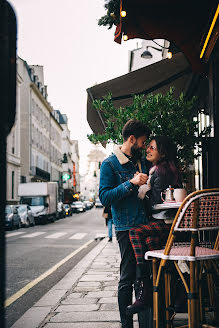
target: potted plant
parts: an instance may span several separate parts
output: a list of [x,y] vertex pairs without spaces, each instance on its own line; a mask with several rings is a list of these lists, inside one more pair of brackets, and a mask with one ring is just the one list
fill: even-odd
[[199,123],[198,120],[194,120],[193,115],[194,109],[196,102],[196,96],[189,100],[186,99],[183,93],[177,98],[174,97],[174,88],[171,87],[169,91],[164,95],[160,93],[156,94],[150,94],[146,96],[142,95],[137,95],[133,97],[133,101],[131,105],[119,108],[115,108],[113,104],[112,95],[110,94],[98,100],[94,100],[93,107],[100,112],[105,122],[106,128],[104,134],[92,134],[88,135],[88,139],[94,143],[107,143],[112,142],[116,144],[122,143],[122,136],[121,132],[124,125],[129,119],[137,119],[147,124],[147,125],[151,130],[153,135],[166,135],[172,138],[177,147],[178,158],[181,164],[183,179],[186,184],[190,178],[189,167],[194,163],[194,159],[201,155],[201,138],[209,134],[211,127],[209,126],[200,132],[198,127]]

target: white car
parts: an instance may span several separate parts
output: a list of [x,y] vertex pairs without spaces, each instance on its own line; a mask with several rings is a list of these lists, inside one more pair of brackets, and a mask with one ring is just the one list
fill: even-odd
[[31,209],[29,205],[23,204],[21,205],[16,206],[19,215],[21,219],[21,222],[22,226],[27,227],[36,225],[35,224],[35,222],[33,214]]
[[81,201],[76,201],[72,203],[71,206],[73,212],[77,213],[84,212],[86,211],[85,206]]
[[103,208],[103,206],[99,199],[96,199],[95,204],[95,208]]

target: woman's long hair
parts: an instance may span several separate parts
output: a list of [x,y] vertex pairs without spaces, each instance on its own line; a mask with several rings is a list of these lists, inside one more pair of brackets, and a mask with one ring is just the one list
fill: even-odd
[[166,136],[155,136],[151,138],[151,140],[155,140],[157,147],[157,149],[161,157],[159,161],[156,164],[158,172],[163,175],[170,175],[173,182],[173,186],[176,185],[181,185],[182,181],[182,180],[180,172],[179,163],[177,157],[177,150],[176,146],[170,138]]

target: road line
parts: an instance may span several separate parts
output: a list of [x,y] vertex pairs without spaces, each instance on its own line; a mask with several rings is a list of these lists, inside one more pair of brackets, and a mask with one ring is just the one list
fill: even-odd
[[33,238],[46,233],[47,232],[36,232],[34,233],[29,234],[27,235],[19,237],[21,238]]
[[16,236],[27,233],[25,232],[15,232],[7,234],[6,235],[7,239],[9,237]]
[[57,232],[59,233],[55,233],[51,235],[45,237],[45,238],[52,239],[56,239],[61,237],[62,236],[68,234],[65,232]]
[[80,239],[84,238],[87,234],[88,233],[77,233],[75,234],[71,237],[68,239]]
[[83,249],[87,247],[88,247],[89,244],[93,242],[93,240],[90,240],[79,248],[70,254],[62,260],[56,264],[37,278],[32,281],[25,286],[17,292],[7,299],[6,299],[5,303],[5,307],[7,307],[13,303],[41,281],[50,275],[54,272],[62,265]]

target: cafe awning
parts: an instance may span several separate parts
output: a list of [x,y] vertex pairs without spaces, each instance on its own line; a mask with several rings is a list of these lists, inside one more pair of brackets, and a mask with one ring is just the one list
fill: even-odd
[[165,0],[120,0],[120,10],[126,11],[126,17],[120,17],[120,22],[116,28],[114,41],[121,43],[122,35],[126,34],[129,39],[138,38],[151,40],[156,39],[166,39],[175,45],[185,55],[191,66],[193,71],[202,73],[206,71],[209,58],[213,50],[219,34],[219,21],[218,17],[219,11],[219,5],[217,0],[199,1],[183,0],[185,1]]
[[96,99],[100,99],[109,93],[112,93],[113,104],[117,108],[128,105],[132,102],[134,95],[138,94],[161,93],[165,94],[169,90],[172,85],[175,89],[175,96],[178,96],[182,92],[186,93],[189,87],[194,74],[191,71],[190,66],[182,53],[176,53],[171,60],[166,59],[132,72],[94,86],[87,89],[88,96],[87,99],[87,120],[92,130],[95,134],[100,133],[104,133],[105,127],[103,118],[100,113],[93,108],[92,101]]

